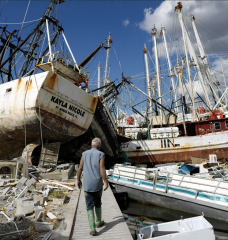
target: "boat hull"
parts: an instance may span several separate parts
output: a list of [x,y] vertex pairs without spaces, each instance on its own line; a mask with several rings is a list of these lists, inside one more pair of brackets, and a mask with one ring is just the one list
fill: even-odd
[[45,72],[28,77],[21,78],[8,83],[2,84],[0,90],[0,97],[2,104],[0,108],[1,117],[0,128],[0,145],[1,143],[0,156],[1,159],[9,159],[13,157],[20,156],[24,147],[28,144],[33,143],[39,143],[41,139],[44,141],[64,143],[78,137],[85,133],[91,124],[96,108],[98,98],[87,93],[61,76],[50,72]]
[[210,154],[216,154],[218,160],[223,161],[228,161],[228,132],[213,133],[201,136],[185,137],[172,138],[168,139],[144,140],[134,141],[122,144],[121,149],[127,156],[131,163],[151,163],[152,165],[175,162],[180,162],[191,163],[191,157],[199,158],[204,159],[208,159]]
[[215,204],[195,199],[190,199],[183,196],[165,193],[159,191],[133,185],[114,181],[109,179],[109,182],[114,185],[117,192],[127,192],[130,199],[131,199],[155,205],[172,209],[186,212],[198,215],[201,215],[203,211],[205,216],[214,219],[225,221],[227,222],[228,216],[228,208],[223,206],[219,206]]

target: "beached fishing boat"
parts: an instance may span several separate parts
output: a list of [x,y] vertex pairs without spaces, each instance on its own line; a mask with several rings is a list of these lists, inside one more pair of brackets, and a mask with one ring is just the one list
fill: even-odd
[[[34,149],[38,146],[43,146],[44,143],[53,143],[58,142],[62,144],[83,136],[87,144],[91,137],[101,137],[103,143],[102,148],[108,156],[114,157],[118,152],[119,147],[116,134],[116,127],[108,108],[97,96],[93,94],[88,85],[89,77],[89,72],[84,67],[103,46],[106,40],[102,43],[86,58],[81,63],[77,64],[63,30],[57,19],[53,18],[53,10],[61,1],[51,0],[45,13],[37,25],[28,35],[23,41],[13,34],[16,32],[9,33],[4,27],[1,31],[7,35],[6,40],[1,36],[2,43],[0,57],[0,65],[2,82],[0,86],[0,98],[1,102],[0,111],[0,145],[1,143],[0,156],[1,159],[11,159],[14,157],[20,157],[24,148],[25,156],[30,158]],[[53,44],[57,48],[57,40],[61,36],[68,49],[70,57],[58,51],[53,53]],[[25,54],[19,72],[15,75],[19,78],[13,79],[12,69],[16,67],[16,58],[19,53]],[[72,144],[76,147],[75,154],[85,142],[81,140]],[[43,50],[41,43],[46,41],[48,47]],[[15,37],[19,44],[16,46],[11,42]],[[39,49],[41,55],[35,57]],[[10,48],[10,51],[5,54],[6,48]],[[65,144],[66,157],[68,153]],[[27,52],[24,51],[25,47],[29,49]],[[51,34],[50,28],[55,32]],[[8,69],[4,68],[8,63]]]
[[173,209],[191,213],[198,215],[204,212],[205,216],[215,219],[227,221],[228,217],[228,182],[224,181],[186,175],[174,174],[168,174],[166,178],[159,178],[155,173],[152,177],[147,168],[136,167],[116,164],[113,171],[112,175],[108,177],[108,181],[114,186],[117,192],[127,192],[129,197],[129,198],[146,203],[148,203]]

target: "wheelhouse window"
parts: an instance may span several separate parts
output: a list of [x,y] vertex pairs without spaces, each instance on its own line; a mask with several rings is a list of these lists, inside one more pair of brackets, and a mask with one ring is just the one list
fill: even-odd
[[[221,128],[220,122],[216,122],[214,123],[215,127],[215,130],[220,130]],[[227,122],[228,122],[228,121],[227,120]]]
[[228,121],[226,121],[225,124],[226,128],[228,128]]

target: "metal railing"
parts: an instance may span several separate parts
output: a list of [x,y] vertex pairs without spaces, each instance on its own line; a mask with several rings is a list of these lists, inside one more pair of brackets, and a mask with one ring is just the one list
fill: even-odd
[[[113,175],[118,175],[118,177],[117,182],[122,176],[124,177],[131,178],[132,180],[132,184],[134,184],[134,181],[137,180],[144,180],[149,181],[146,179],[141,179],[134,176],[137,175],[141,175],[146,176],[146,174],[144,173],[136,173],[136,171],[137,170],[148,172],[147,170],[136,168],[130,168],[135,170],[134,172],[124,171],[126,170],[120,170],[119,167],[125,167],[123,166],[115,166],[113,173]],[[120,174],[120,172],[126,172],[132,174],[134,174],[133,178],[127,175]],[[118,173],[115,173],[115,168],[119,169],[118,170]]]
[[[215,194],[218,189],[227,190],[228,190],[228,187],[224,187],[218,186],[221,184],[219,183],[224,183],[223,181],[219,180],[219,181],[217,180],[201,178],[203,180],[209,181],[213,181],[217,183],[216,185],[212,185],[203,183],[195,182],[184,180],[184,177],[189,177],[193,178],[197,180],[201,179],[196,177],[186,176],[185,175],[180,179],[173,179],[173,177],[171,177],[167,176],[167,185],[170,186],[185,188],[197,191],[198,193],[200,192],[204,192],[208,193]],[[199,185],[214,188],[213,190],[208,190],[202,189],[202,190],[197,188],[186,186],[181,186],[181,183],[187,183]],[[179,185],[172,184],[172,181],[176,181],[179,182]],[[228,194],[221,194],[224,196],[228,196]],[[168,191],[168,187],[167,189],[166,193]],[[169,180],[171,180],[170,184],[169,181]],[[217,193],[220,194],[222,193]],[[174,173],[173,175],[175,175]]]
[[[165,184],[163,183],[159,183],[165,185],[165,191],[167,194],[169,190],[169,186],[178,187],[185,189],[195,190],[196,192],[195,199],[198,196],[199,192],[203,192],[212,194],[216,194],[217,189],[228,190],[228,187],[220,187],[219,184],[224,182],[220,180],[219,181],[211,179],[209,179],[201,178],[204,180],[208,180],[213,181],[217,183],[216,185],[211,185],[203,183],[195,182],[184,180],[184,177],[189,177],[191,176],[187,176],[183,175],[181,179],[173,179],[171,176],[170,178],[170,173],[167,173],[166,172],[167,176]],[[135,177],[135,175],[141,175],[146,176],[146,174],[144,173],[137,173],[136,170],[145,171],[143,172],[148,172],[147,170],[143,169],[136,168],[135,167],[134,172],[124,171],[126,170],[120,170],[119,167],[125,167],[123,166],[117,166],[114,168],[113,175],[118,175],[118,177],[117,181],[121,178],[119,177],[124,177],[132,179],[132,184],[134,184],[135,180],[141,180],[150,182],[153,182],[153,190],[156,190],[157,185],[158,181],[157,182],[158,173],[155,173],[153,179],[153,181],[150,180],[152,179],[143,179]],[[181,186],[181,183],[187,183],[200,185],[214,188],[213,190],[199,189],[193,187],[185,186]],[[119,172],[134,174],[133,177],[127,176],[129,175],[122,174]],[[180,183],[178,185],[172,184],[172,181],[176,181]],[[224,194],[218,193],[220,195],[227,196],[228,198],[228,194]],[[114,173],[116,167],[118,169],[118,173]],[[197,180],[200,178],[192,177],[190,177]],[[149,177],[151,176],[148,173]]]
[[[41,65],[46,63],[50,63],[53,64],[57,61],[74,70],[75,72],[76,70],[76,65],[73,61],[73,60],[69,58],[70,57],[64,55],[62,52],[58,51],[52,54],[49,54],[42,56],[37,59],[37,61],[36,65]],[[79,66],[79,74],[83,75],[85,78],[89,79],[90,75],[90,71],[89,73],[85,68]]]

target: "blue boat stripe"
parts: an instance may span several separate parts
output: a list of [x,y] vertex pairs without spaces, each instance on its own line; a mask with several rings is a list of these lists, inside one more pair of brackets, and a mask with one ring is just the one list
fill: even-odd
[[[228,197],[220,195],[207,193],[205,192],[199,192],[197,198],[201,198],[205,200],[211,200],[217,202],[227,203],[228,205]],[[180,193],[191,196],[194,196],[198,193],[196,192],[198,191],[185,188],[172,186],[168,186],[168,190],[178,193]],[[133,179],[131,178],[121,177],[119,178],[118,176],[114,175],[115,176],[108,176],[109,179],[114,181],[116,180],[123,182],[125,182],[129,184],[133,184]],[[150,182],[142,180],[134,180],[134,185],[141,186],[145,186],[153,189],[153,182]],[[165,190],[166,187],[165,184],[157,184],[156,187],[156,189]]]

